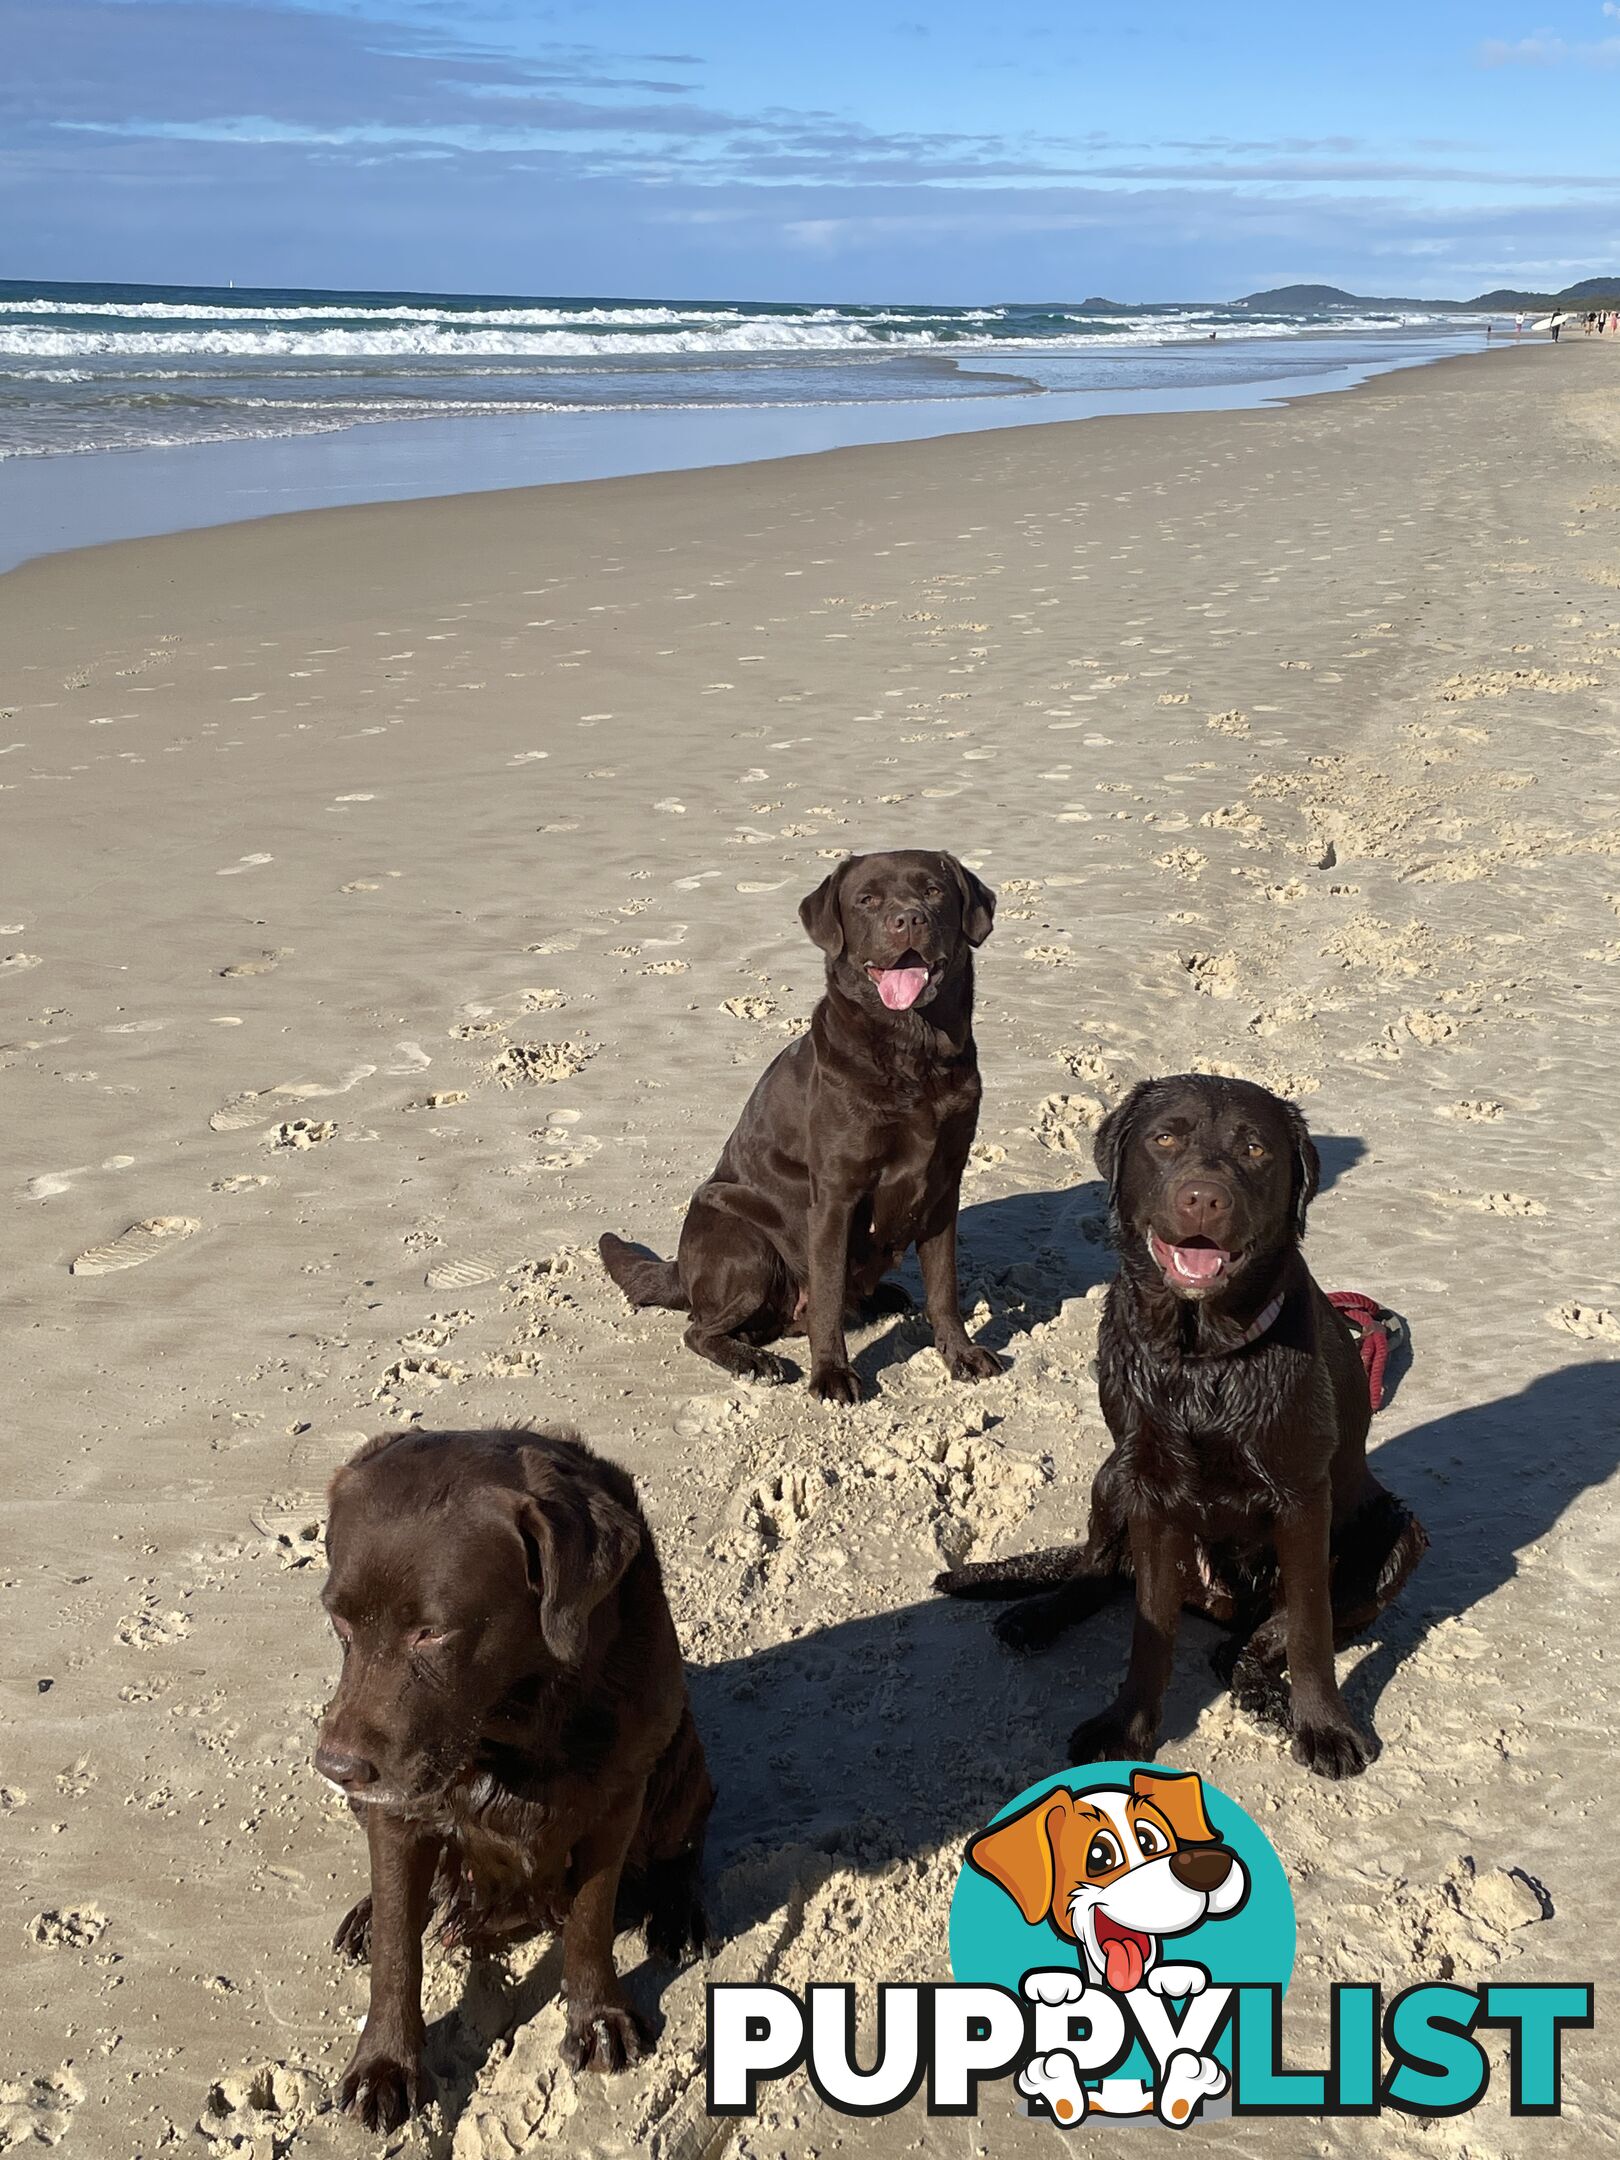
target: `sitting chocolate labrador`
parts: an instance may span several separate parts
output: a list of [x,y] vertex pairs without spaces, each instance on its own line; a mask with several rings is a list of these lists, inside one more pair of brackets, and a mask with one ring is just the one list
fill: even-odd
[[421,2005],[422,1933],[435,1913],[443,1940],[487,1950],[543,1929],[561,1929],[567,2026],[562,2053],[572,2068],[620,2069],[646,2052],[649,2036],[621,1987],[612,1958],[616,1930],[643,1922],[650,1950],[674,1958],[703,1943],[700,1855],[713,1793],[688,1703],[683,1668],[653,1544],[628,1475],[565,1433],[412,1431],[374,1438],[331,1483],[325,1606],[343,1647],[343,1672],[321,1728],[314,1764],[366,1825],[372,1890],[342,1921],[334,1946],[371,1960],[370,2012],[341,2084],[341,2104],[371,2129],[393,2129],[431,2097]]
[[1317,1152],[1297,1109],[1256,1084],[1189,1074],[1140,1084],[1104,1121],[1094,1143],[1121,1261],[1100,1322],[1098,1388],[1115,1447],[1095,1477],[1086,1545],[964,1567],[939,1576],[936,1587],[962,1597],[1038,1597],[1004,1614],[996,1632],[1011,1648],[1041,1648],[1134,1575],[1138,1613],[1128,1671],[1115,1704],[1075,1730],[1068,1760],[1152,1758],[1183,1604],[1235,1628],[1237,1643],[1217,1661],[1243,1708],[1292,1728],[1294,1758],[1330,1779],[1360,1773],[1379,1751],[1375,1734],[1352,1715],[1337,1686],[1333,1653],[1368,1627],[1400,1589],[1428,1546],[1422,1526],[1369,1471],[1365,1446],[1371,1414],[1367,1381],[1350,1330],[1313,1280],[1298,1248],[1320,1173]]
[[899,1286],[878,1287],[915,1241],[937,1347],[954,1379],[975,1381],[1001,1370],[996,1354],[969,1341],[959,1306],[955,1230],[961,1180],[977,1124],[981,1090],[973,1032],[973,951],[990,935],[996,899],[977,877],[948,854],[908,851],[846,859],[800,906],[801,923],[826,954],[826,992],[814,1010],[809,1033],[784,1048],[759,1080],[710,1180],[692,1197],[673,1264],[608,1234],[599,1241],[602,1261],[631,1303],[690,1312],[686,1346],[736,1375],[776,1383],[790,1370],[761,1346],[802,1329],[809,1333],[812,1393],[829,1402],[854,1403],[862,1392],[844,1341],[846,1316],[870,1317],[911,1303]]

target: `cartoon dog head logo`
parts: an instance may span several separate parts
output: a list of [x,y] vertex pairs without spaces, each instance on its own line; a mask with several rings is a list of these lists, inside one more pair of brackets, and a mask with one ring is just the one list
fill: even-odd
[[1248,1876],[1236,1853],[1222,1843],[1206,1812],[1201,1781],[1196,1773],[1167,1773],[1133,1769],[1128,1789],[1101,1786],[1077,1792],[1055,1787],[1014,1816],[978,1834],[966,1849],[970,1865],[1005,1890],[1031,1925],[1045,1919],[1060,1937],[1079,1946],[1087,1972],[1117,1995],[1131,1994],[1161,1963],[1160,1944],[1241,1909],[1249,1891]]

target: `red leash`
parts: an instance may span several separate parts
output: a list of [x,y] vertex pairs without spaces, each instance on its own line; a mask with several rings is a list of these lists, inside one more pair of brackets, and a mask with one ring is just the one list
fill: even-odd
[[1355,1336],[1368,1383],[1372,1409],[1376,1413],[1382,1408],[1384,1397],[1384,1381],[1392,1340],[1401,1323],[1371,1298],[1361,1293],[1342,1291],[1328,1294],[1330,1303],[1342,1314]]

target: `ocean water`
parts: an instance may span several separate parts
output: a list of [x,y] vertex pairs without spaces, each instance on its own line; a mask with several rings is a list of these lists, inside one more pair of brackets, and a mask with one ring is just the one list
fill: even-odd
[[1459,329],[1456,317],[1272,314],[1222,307],[1152,307],[1114,315],[1065,305],[947,308],[737,304],[19,284],[0,282],[0,459],[333,432],[366,423],[529,414],[917,403],[978,396],[1255,381],[1290,369],[1286,353],[1261,352],[1331,328],[1337,338]]
[[1189,305],[1112,312],[1076,306],[872,307],[0,283],[0,571],[41,553],[303,509],[681,469],[1101,414],[1224,408],[1349,386],[1371,375],[1484,345],[1484,322],[1451,315],[1301,314]]

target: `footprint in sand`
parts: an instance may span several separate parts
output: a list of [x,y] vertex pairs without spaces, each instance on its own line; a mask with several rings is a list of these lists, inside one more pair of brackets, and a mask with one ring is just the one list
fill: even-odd
[[211,1182],[210,1190],[224,1194],[235,1194],[267,1186],[275,1181],[270,1176],[262,1174],[241,1173]]
[[230,1098],[209,1117],[210,1128],[218,1133],[250,1129],[267,1122],[271,1114],[269,1108],[259,1109],[253,1107],[264,1099],[264,1091],[246,1090]]
[[204,1226],[197,1220],[183,1215],[153,1218],[133,1224],[108,1244],[87,1250],[70,1263],[70,1272],[76,1275],[101,1275],[139,1266],[197,1233]]
[[373,1075],[377,1069],[374,1065],[366,1064],[349,1068],[342,1080],[334,1084],[326,1084],[311,1082],[277,1084],[271,1092],[277,1095],[299,1100],[327,1097],[348,1092],[365,1079]]
[[0,974],[16,973],[32,969],[42,964],[42,956],[32,954],[25,952],[15,952],[0,958]]
[[[74,1179],[91,1174],[90,1166],[77,1166],[59,1173],[42,1173],[30,1180],[26,1188],[28,1195],[33,1198],[50,1198],[68,1192]],[[99,1167],[104,1171],[118,1171],[132,1166],[136,1158],[132,1156],[118,1155],[105,1159]]]
[[64,2140],[74,2111],[84,2100],[84,2089],[67,2064],[56,2071],[32,2076],[0,2079],[0,2153],[31,2145],[54,2147]]
[[1604,1342],[1620,1346],[1620,1315],[1607,1308],[1570,1302],[1548,1312],[1544,1316],[1548,1324],[1581,1340]]
[[273,855],[266,853],[255,853],[241,857],[236,864],[221,869],[215,874],[222,876],[243,874],[248,869],[267,865],[274,861]]
[[264,951],[257,958],[227,965],[218,971],[223,979],[262,976],[274,972],[282,959],[292,956],[290,947]]
[[267,1144],[273,1148],[307,1149],[328,1141],[336,1135],[339,1127],[332,1121],[297,1118],[278,1123],[266,1137]]
[[503,1272],[495,1263],[481,1256],[468,1256],[438,1261],[428,1269],[424,1279],[427,1287],[437,1290],[457,1290],[471,1288],[494,1280]]

